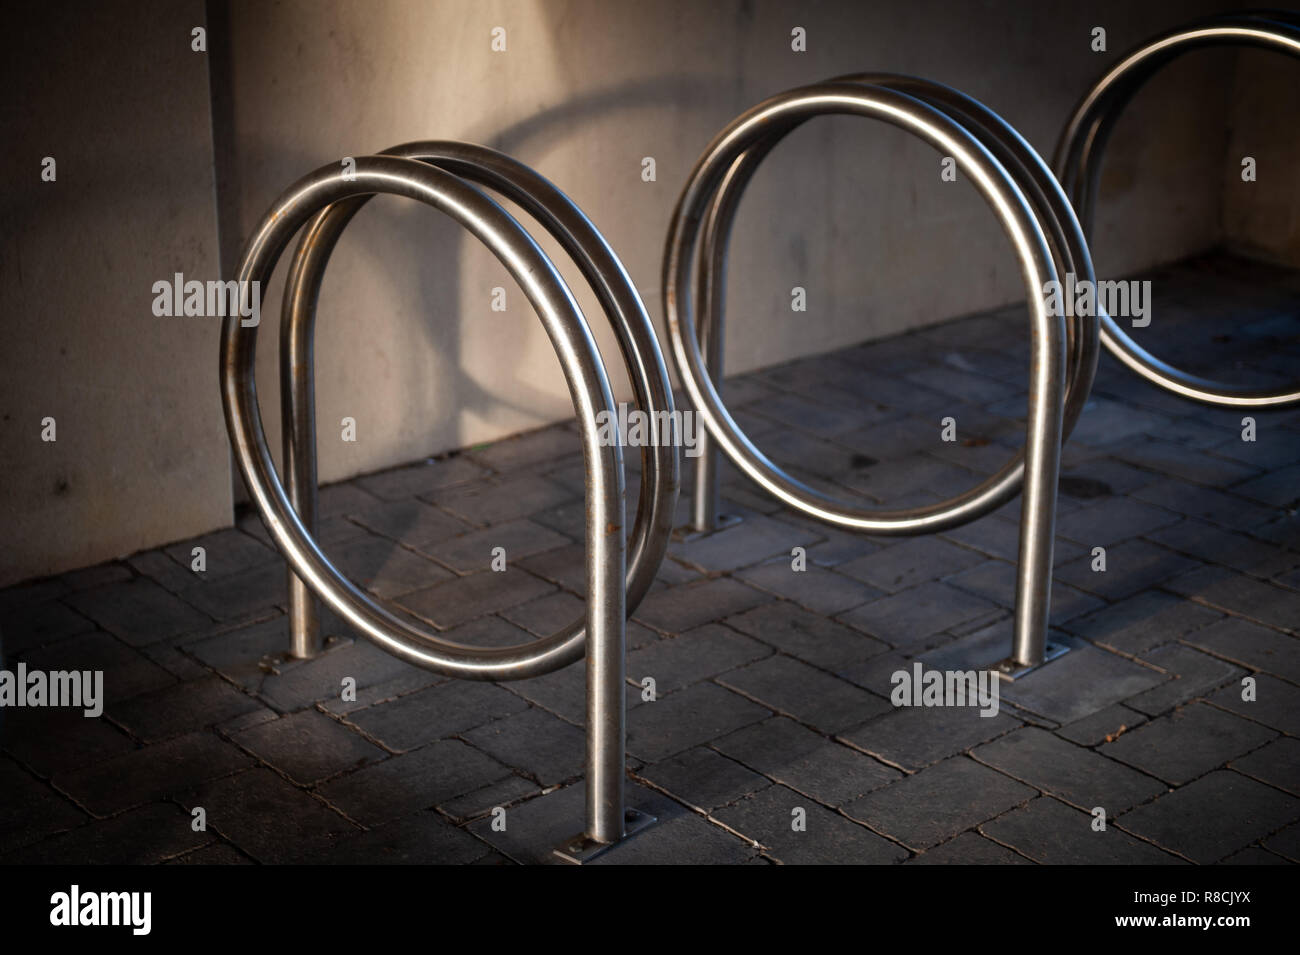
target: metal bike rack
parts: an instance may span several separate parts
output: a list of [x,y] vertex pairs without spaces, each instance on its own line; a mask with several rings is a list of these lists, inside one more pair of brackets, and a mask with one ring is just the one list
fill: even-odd
[[[1064,128],[1052,164],[1080,219],[1086,236],[1091,232],[1104,147],[1122,110],[1141,87],[1163,66],[1192,49],[1228,45],[1259,47],[1300,57],[1300,14],[1278,11],[1214,16],[1168,32],[1134,49],[1109,70],[1080,101]],[[1300,403],[1300,384],[1281,390],[1267,391],[1221,383],[1191,375],[1164,362],[1138,345],[1109,315],[1101,317],[1101,339],[1106,348],[1125,365],[1155,385],[1195,401],[1223,407],[1280,407]]]
[[[742,472],[788,506],[833,525],[883,535],[910,535],[950,529],[989,513],[1024,489],[1012,654],[997,667],[1004,677],[1014,678],[1066,651],[1047,644],[1055,505],[1061,446],[1082,411],[1095,374],[1098,351],[1098,319],[1050,315],[1044,302],[1044,284],[1068,273],[1093,280],[1093,268],[1083,233],[1062,190],[1042,159],[1011,127],[980,103],[949,87],[918,78],[886,74],[857,74],[775,95],[737,118],[713,140],[693,169],[673,215],[666,246],[663,285],[674,364],[708,433],[696,471],[692,527],[705,533],[719,527],[716,442]],[[717,390],[722,376],[723,300],[728,239],[740,196],[760,162],[784,136],[810,118],[825,114],[850,114],[880,119],[916,134],[955,161],[993,207],[1021,262],[1032,319],[1029,407],[1025,448],[996,474],[956,498],[922,507],[889,511],[844,505],[791,477],[754,447],[725,408]],[[692,270],[701,309],[698,330],[692,315]]]
[[[242,296],[266,285],[293,235],[306,225],[291,266],[283,305],[281,368],[287,492],[274,467],[261,420],[254,373],[256,327],[242,327],[237,311],[224,322],[221,349],[221,384],[226,423],[237,460],[252,497],[290,569],[292,654],[311,657],[321,646],[315,595],[357,631],[397,657],[442,675],[475,680],[510,680],[542,675],[587,657],[586,829],[582,835],[565,841],[555,852],[567,861],[583,862],[655,820],[624,805],[625,745],[625,620],[647,592],[666,549],[680,480],[678,450],[666,442],[642,449],[643,477],[629,565],[624,532],[624,483],[621,447],[602,441],[596,415],[616,409],[606,373],[587,322],[556,268],[515,218],[471,182],[487,186],[519,204],[558,240],[593,288],[614,327],[642,410],[673,412],[669,379],[646,311],[622,265],[597,230],[560,190],[524,165],[485,147],[443,141],[401,145],[381,155],[357,158],[345,176],[342,164],[329,164],[299,180],[279,198],[247,244],[237,275]],[[416,198],[451,216],[484,242],[508,269],[538,313],[560,361],[580,425],[586,473],[586,614],[563,630],[528,644],[485,648],[454,643],[401,619],[356,588],[326,557],[315,540],[316,469],[312,345],[316,303],[328,258],[348,221],[372,195],[381,193]]]

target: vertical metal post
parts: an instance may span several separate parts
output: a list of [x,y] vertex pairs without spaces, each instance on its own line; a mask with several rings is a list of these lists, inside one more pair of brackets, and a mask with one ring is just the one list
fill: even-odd
[[[324,269],[316,268],[311,254],[313,229],[320,224],[313,220],[297,255],[293,258],[282,307],[280,354],[281,418],[286,494],[307,531],[313,538],[317,537],[318,494],[314,389],[314,337],[315,303]],[[312,658],[323,649],[319,601],[304,581],[286,563],[290,654],[297,658]],[[301,306],[307,320],[300,322],[293,319]]]
[[[712,531],[718,527],[720,494],[720,457],[719,450],[707,428],[699,433],[699,455],[696,459],[692,503],[692,530],[699,532]],[[724,325],[721,321],[707,321],[702,318],[699,324],[699,339],[707,370],[718,392],[722,393]],[[709,270],[704,275],[712,277],[713,271]],[[721,313],[713,311],[714,316]]]

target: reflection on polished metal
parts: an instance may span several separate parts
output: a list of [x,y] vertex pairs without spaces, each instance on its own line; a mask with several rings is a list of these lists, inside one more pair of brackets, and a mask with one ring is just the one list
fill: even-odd
[[[465,178],[496,188],[539,219],[574,258],[613,321],[640,400],[647,409],[672,411],[668,379],[645,310],[620,263],[591,224],[554,185],[491,149],[448,143],[423,143],[395,149],[388,155],[357,158],[352,169],[333,163],[292,185],[262,221],[246,249],[237,276],[242,290],[265,287],[292,235],[306,225],[286,288],[282,374],[285,380],[286,467],[293,492],[292,502],[273,465],[261,420],[254,375],[256,328],[242,326],[237,315],[223,325],[221,379],[226,422],[240,470],[275,542],[306,587],[295,599],[294,652],[310,655],[319,639],[311,593],[320,598],[358,632],[400,658],[446,676],[484,680],[520,679],[550,672],[587,655],[587,829],[578,840],[602,848],[625,836],[629,814],[642,826],[647,817],[625,812],[625,618],[648,588],[665,550],[679,480],[677,449],[665,445],[643,451],[645,474],[630,569],[625,558],[623,453],[616,443],[602,442],[597,415],[615,409],[605,370],[585,318],[554,266],[517,220]],[[346,223],[368,197],[381,192],[421,200],[451,216],[484,242],[508,269],[538,313],[561,363],[580,426],[587,480],[586,567],[586,620],[530,644],[487,648],[452,643],[397,616],[357,589],[324,555],[314,537],[315,467],[311,343],[315,305],[328,256]]]
[[[1125,105],[1161,67],[1190,50],[1223,45],[1252,46],[1300,57],[1300,16],[1292,12],[1269,11],[1215,16],[1156,37],[1125,56],[1101,78],[1076,107],[1061,136],[1052,164],[1087,233],[1091,232],[1104,147]],[[1300,384],[1278,391],[1259,390],[1206,380],[1175,368],[1141,348],[1110,316],[1101,318],[1101,339],[1107,349],[1128,367],[1150,381],[1174,393],[1204,403],[1228,407],[1278,407],[1300,402]]]
[[[773,96],[736,119],[714,139],[694,168],[675,210],[666,246],[663,284],[674,363],[710,437],[695,477],[694,529],[703,533],[719,526],[715,441],[745,474],[787,505],[828,523],[881,535],[906,535],[946,530],[983,516],[1011,499],[1024,486],[1013,649],[1002,671],[1012,677],[1046,660],[1056,490],[1061,444],[1080,414],[1092,384],[1098,352],[1097,319],[1053,316],[1045,307],[1044,284],[1068,273],[1093,279],[1093,268],[1081,230],[1061,189],[1041,158],[1013,129],[981,104],[953,89],[918,78],[880,74],[859,74]],[[720,398],[723,299],[728,239],[741,193],[764,156],[793,129],[814,116],[836,113],[881,119],[916,134],[955,160],[992,206],[1021,263],[1031,316],[1030,394],[1025,448],[998,473],[952,500],[904,510],[885,511],[846,506],[789,476],[753,445],[726,410]],[[700,314],[698,330],[692,314],[692,262]]]

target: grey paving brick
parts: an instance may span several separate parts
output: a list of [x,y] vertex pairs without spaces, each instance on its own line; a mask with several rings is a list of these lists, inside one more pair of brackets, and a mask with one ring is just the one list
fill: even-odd
[[1232,759],[1257,748],[1277,735],[1269,729],[1202,703],[1194,703],[1139,727],[1102,746],[1099,750],[1102,754],[1129,764],[1175,785],[1183,784],[1222,765]]
[[370,494],[387,501],[396,501],[418,495],[433,493],[442,488],[464,483],[479,481],[488,473],[484,468],[467,457],[458,453],[358,478],[355,483]]
[[742,612],[772,599],[770,596],[729,578],[715,578],[668,588],[649,595],[635,613],[635,618],[658,630],[673,633],[680,633],[709,622]]
[[575,543],[536,555],[522,558],[517,565],[543,579],[547,580],[579,595],[585,595],[586,589],[584,556],[586,547],[580,543]]
[[131,751],[83,769],[75,769],[58,774],[51,780],[54,786],[72,797],[79,804],[98,816],[107,816],[145,803],[158,802],[185,793],[197,783],[236,772],[251,766],[251,759],[210,731],[201,730],[171,740]]
[[427,808],[479,789],[509,775],[509,770],[497,761],[460,740],[437,741],[417,750],[372,764],[321,785],[317,791],[328,803],[366,827],[372,827],[392,819]]
[[936,644],[935,635],[960,624],[978,620],[986,620],[1000,613],[996,604],[943,583],[928,582],[911,589],[870,602],[839,616],[841,621],[892,645],[919,649]]
[[1295,823],[1281,830],[1266,838],[1262,844],[1267,850],[1275,853],[1294,863],[1300,861],[1300,823]]
[[670,552],[674,559],[710,572],[728,571],[758,563],[774,555],[783,555],[788,559],[794,546],[806,547],[820,539],[817,535],[798,527],[759,516],[751,516],[734,525],[715,532],[670,545]]
[[31,843],[38,842],[53,834],[78,827],[88,819],[87,815],[64,796],[8,758],[0,757],[0,785],[5,793],[5,799],[0,802],[0,858],[6,853]]
[[[483,647],[499,647],[526,644],[535,639],[534,635],[511,620],[495,615],[487,615],[470,621],[443,632],[442,637],[449,641]],[[538,613],[540,604],[547,603],[565,595],[555,594],[503,612],[521,617],[534,626],[540,622],[533,619],[534,612],[539,617],[558,618],[558,612],[548,606],[546,614]],[[578,618],[579,614],[572,614],[563,619],[566,624]],[[547,628],[546,633],[559,629],[558,625]],[[526,614],[523,608],[535,608]]]
[[1034,797],[1034,791],[963,756],[959,755],[862,797],[844,806],[844,812],[875,830],[890,835],[916,852],[931,847]]
[[1157,715],[1191,700],[1209,693],[1227,682],[1240,677],[1245,672],[1237,667],[1188,647],[1179,645],[1167,645],[1142,654],[1144,661],[1165,671],[1172,678],[1167,682],[1156,686],[1125,701],[1127,706],[1152,716]]
[[72,866],[156,864],[210,842],[210,834],[192,832],[189,816],[172,804],[153,804],[104,820],[98,820],[5,856],[5,863],[22,865],[49,864]]
[[251,690],[257,689],[269,668],[269,662],[263,662],[268,658],[286,656],[289,648],[288,626],[287,617],[275,617],[268,620],[235,628],[185,645],[185,651],[229,680]]
[[[528,516],[530,520],[563,536],[568,540],[581,541],[585,540],[587,512],[584,498],[580,495],[538,510],[532,511]],[[571,489],[572,494],[579,495],[583,494],[582,487],[578,486]],[[635,500],[625,498],[625,508],[635,506]],[[631,513],[628,513],[626,527],[630,529]],[[581,566],[581,557],[578,562]]]
[[200,629],[210,624],[210,620],[192,606],[146,578],[135,578],[129,581],[115,583],[74,594],[66,598],[66,604],[131,645],[138,646],[173,637],[183,633]]
[[1136,491],[1132,497],[1176,510],[1183,515],[1200,519],[1233,530],[1246,530],[1264,523],[1273,516],[1273,509],[1253,502],[1237,495],[1168,478]]
[[1206,562],[1220,565],[1255,577],[1268,578],[1287,571],[1300,564],[1300,554],[1286,549],[1279,544],[1242,534],[1232,533],[1207,523],[1189,518],[1181,522],[1159,530],[1149,535],[1151,539],[1167,547]]
[[308,709],[272,720],[264,721],[232,735],[235,742],[302,785],[309,785],[331,776],[385,758],[385,752],[337,721],[315,710]]
[[484,614],[504,610],[552,592],[553,586],[516,567],[510,567],[504,572],[485,571],[450,580],[406,594],[399,599],[400,605],[441,628],[453,627]]
[[864,581],[873,587],[888,593],[896,593],[920,583],[951,575],[984,562],[983,555],[947,542],[936,535],[911,539],[879,550],[841,565],[837,568],[839,572]]
[[1295,638],[1238,618],[1231,617],[1194,632],[1185,638],[1186,642],[1214,655],[1250,668],[1279,676],[1293,683],[1300,682],[1300,639]]
[[593,865],[709,865],[742,863],[754,857],[755,850],[740,839],[694,814],[683,814],[666,820],[593,860]]
[[[908,856],[907,850],[860,825],[815,803],[803,795],[781,786],[772,786],[715,812],[715,816],[729,827],[762,844],[771,856],[786,864],[887,864],[899,862]],[[794,811],[802,809],[801,818],[804,828],[796,831]]]
[[803,661],[825,670],[838,672],[886,651],[887,645],[848,627],[784,601],[774,601],[727,618],[727,624]]
[[174,684],[107,707],[106,714],[140,739],[148,742],[188,733],[263,708],[259,702],[217,677],[208,677],[203,679]]
[[439,490],[428,496],[431,502],[472,523],[479,525],[497,524],[529,515],[578,496],[562,485],[537,475],[525,475],[499,481],[481,482]]
[[1019,720],[1005,712],[989,717],[980,716],[980,709],[964,707],[909,707],[896,709],[849,732],[841,734],[842,738],[863,751],[908,770],[921,769],[1016,729],[1021,725]]
[[[490,818],[485,817],[469,824],[468,830],[514,861],[525,863],[564,864],[553,853],[553,849],[582,832],[585,816],[585,788],[580,782],[552,791],[507,809],[505,831],[493,831]],[[678,818],[694,814],[661,794],[634,784],[626,786],[625,804],[653,815],[658,819],[656,825],[606,853],[611,856],[630,847],[638,840]],[[713,851],[704,854],[705,859],[716,857],[718,861],[728,861],[725,851],[720,853],[712,838],[709,846]],[[669,832],[667,839],[669,851],[679,846],[678,833]],[[734,860],[739,862],[752,853],[744,852]],[[744,848],[739,840],[729,837],[732,842]],[[711,827],[721,834],[719,827]],[[698,830],[691,835],[700,836]]]
[[1110,814],[1125,810],[1165,791],[1167,787],[1154,779],[1036,727],[1025,727],[975,749],[971,755],[978,760],[1010,776],[1086,811],[1098,805],[1105,806]]
[[792,716],[826,733],[838,732],[888,710],[890,705],[884,700],[847,681],[837,678],[788,656],[776,655],[728,672],[718,678],[718,682],[762,703],[772,709]]
[[280,660],[265,675],[256,691],[263,700],[281,712],[293,711],[319,701],[341,699],[344,678],[354,680],[357,691],[370,686],[379,686],[417,669],[368,642],[358,642],[342,642],[309,660]]
[[[976,521],[942,532],[942,538],[995,558],[1015,563],[1018,559],[1020,544],[1020,530],[1018,521],[994,519]],[[1087,552],[1081,545],[1058,536],[1054,542],[1053,559],[1057,567]]]
[[167,865],[253,865],[252,860],[225,842],[212,841],[205,845],[166,860]]
[[130,569],[124,564],[116,561],[110,561],[96,565],[67,572],[61,575],[61,579],[67,586],[69,592],[102,586],[109,583],[129,579],[133,576]]
[[1093,830],[1094,816],[1070,807],[1050,797],[1039,797],[1027,805],[982,825],[979,831],[999,843],[1012,847],[1040,864],[1059,865],[1099,864],[1120,865],[1144,865],[1177,864],[1180,860],[1156,847],[1132,837],[1115,826],[1109,817],[1105,831]]
[[[1017,567],[1004,561],[988,560],[969,570],[951,576],[947,581],[953,586],[984,598],[1009,609],[1015,606]],[[1053,579],[1051,590],[1050,622],[1052,626],[1059,626],[1076,617],[1104,606],[1102,600],[1067,584],[1059,577]]]
[[771,655],[773,650],[762,643],[722,625],[710,624],[684,632],[678,636],[659,640],[628,654],[626,674],[634,683],[641,684],[646,677],[655,679],[656,693],[661,696]]
[[448,737],[527,708],[525,701],[494,684],[460,680],[452,680],[349,714],[348,721],[395,752],[409,751],[433,740]]
[[335,549],[331,557],[345,577],[382,599],[389,599],[419,589],[429,587],[434,581],[450,579],[453,575],[441,566],[389,540],[367,536],[354,539]]
[[585,734],[573,725],[537,707],[529,707],[462,733],[465,740],[505,764],[516,768],[535,778],[545,786],[550,786],[578,776],[584,768],[585,754]]
[[495,808],[504,808],[526,798],[538,795],[541,791],[540,785],[519,775],[510,775],[471,792],[454,797],[439,804],[438,808],[453,818],[460,820],[469,820],[491,812]]
[[[164,552],[195,577],[206,580],[215,580],[277,559],[277,553],[257,539],[235,528],[228,528],[163,548]],[[199,572],[192,569],[195,558],[194,547],[203,547],[205,570]]]
[[1214,863],[1263,837],[1266,849],[1270,847],[1268,836],[1283,827],[1300,813],[1300,800],[1234,772],[1221,770],[1209,774],[1154,801],[1122,815],[1115,821],[1124,829],[1198,863]]
[[1117,655],[1080,644],[1060,658],[1002,688],[1003,699],[1062,724],[1071,723],[1162,682],[1165,677],[1153,669],[1136,664]]
[[1088,445],[1104,446],[1137,436],[1165,433],[1168,419],[1163,416],[1139,410],[1128,404],[1094,396],[1089,399],[1070,439]]
[[184,566],[173,560],[162,550],[152,550],[138,553],[127,558],[127,564],[140,574],[151,579],[165,589],[174,593],[193,585],[195,581],[195,573],[189,569],[188,561]]
[[47,600],[29,604],[17,603],[0,613],[0,646],[8,656],[28,649],[53,643],[77,634],[97,629],[95,623],[88,617],[57,600]]
[[1229,763],[1229,768],[1296,795],[1300,795],[1300,740],[1288,737],[1280,737],[1248,755],[1236,759]]
[[1223,619],[1222,613],[1181,598],[1158,591],[1147,591],[1062,624],[1063,628],[1086,639],[1127,654],[1139,654],[1153,647],[1181,639],[1193,631]]
[[1224,688],[1210,697],[1210,702],[1245,717],[1294,736],[1300,735],[1300,689],[1266,674],[1255,674],[1252,678],[1254,682],[1252,693],[1254,699],[1246,699],[1246,686],[1241,682]]
[[1273,470],[1266,474],[1238,484],[1232,488],[1234,494],[1243,495],[1256,501],[1277,507],[1294,508],[1300,497],[1300,464],[1294,464]]
[[709,748],[697,747],[639,770],[639,776],[669,793],[674,798],[696,808],[707,812],[771,785],[769,780],[738,762]]
[[1145,591],[1166,579],[1199,566],[1198,562],[1167,549],[1143,540],[1132,540],[1122,542],[1107,549],[1105,571],[1094,570],[1095,559],[1089,554],[1057,567],[1055,578],[1083,591],[1113,601],[1123,599]]
[[[755,403],[754,413],[792,428],[798,428],[820,436],[830,438],[863,427],[864,415],[858,408],[845,408],[796,394],[775,394]],[[732,406],[732,399],[729,394],[725,399],[729,410]]]
[[783,556],[764,563],[749,567],[739,572],[738,576],[750,585],[786,598],[817,613],[832,615],[851,609],[881,595],[881,591],[810,561],[804,570],[797,571],[792,568],[790,558]]
[[348,515],[351,521],[380,535],[408,546],[424,550],[470,530],[470,525],[450,514],[422,501],[411,499],[378,501]]
[[1144,714],[1120,704],[1115,704],[1059,728],[1056,733],[1063,738],[1083,746],[1093,747],[1103,742],[1109,742],[1126,732],[1148,721],[1148,717]]
[[953,839],[913,857],[909,862],[918,865],[978,865],[1031,864],[1028,859],[974,832],[965,832]]
[[1223,487],[1242,480],[1257,472],[1255,468],[1197,449],[1149,437],[1146,441],[1136,441],[1115,451],[1118,458],[1147,469],[1200,484]]
[[578,621],[582,621],[585,626],[587,607],[585,601],[566,592],[558,592],[515,606],[502,611],[500,616],[516,625],[523,635],[523,639],[514,639],[514,643],[525,642],[532,637],[548,636]]
[[570,543],[570,539],[547,528],[526,519],[518,519],[455,537],[445,536],[436,543],[427,544],[420,550],[461,574],[491,569],[495,548],[504,548],[507,565],[528,556],[552,550]]
[[1222,865],[1243,865],[1247,866],[1268,865],[1289,865],[1289,861],[1281,856],[1257,847],[1248,847],[1224,859]]
[[[582,453],[581,441],[578,434],[564,426],[552,426],[532,431],[496,442],[486,447],[473,449],[469,454],[472,459],[494,470],[504,471],[535,464],[552,464],[566,457],[580,457]],[[628,457],[634,456],[632,451],[625,451]]]
[[650,763],[659,762],[675,754],[718,738],[738,728],[771,716],[770,710],[712,683],[701,683],[637,707],[628,713],[628,748],[630,753]]
[[[190,587],[180,592],[182,598],[213,619],[221,621],[239,620],[277,606],[284,606],[287,601],[287,579],[284,565],[278,562],[272,562],[211,580],[200,579]],[[198,623],[185,629],[198,629]]]
[[1167,589],[1212,606],[1278,629],[1296,629],[1300,614],[1300,592],[1249,578],[1222,568],[1207,567],[1173,578],[1164,585]]
[[103,675],[103,692],[105,702],[115,702],[137,694],[175,683],[175,677],[137,650],[126,645],[116,638],[103,632],[91,632],[67,639],[56,644],[24,654],[23,658],[29,670],[54,671],[58,670],[101,671]]
[[204,808],[209,831],[216,831],[258,862],[272,864],[297,861],[346,834],[357,831],[356,827],[337,812],[265,768],[256,768],[206,784],[181,798],[181,802],[189,812],[198,807]]
[[50,776],[64,769],[89,765],[96,761],[111,758],[135,747],[133,741],[107,718],[86,718],[81,709],[53,708],[19,708],[8,710],[0,724],[0,748],[26,766],[42,776]]
[[355,482],[347,481],[324,486],[319,489],[318,516],[323,519],[342,516],[364,509],[374,504],[377,498],[366,491]]
[[370,830],[346,835],[333,844],[321,847],[303,861],[309,864],[380,865],[457,865],[469,863],[482,856],[486,847],[482,842],[447,821],[434,812],[421,812]]
[[1096,546],[1110,547],[1120,542],[1177,522],[1181,516],[1168,510],[1128,498],[1111,498],[1062,515],[1057,522],[1058,534],[1090,549]]
[[837,806],[889,783],[901,776],[899,772],[862,753],[827,739],[784,717],[778,717],[742,729],[714,742],[713,746],[733,759],[764,774],[777,782],[829,806]]

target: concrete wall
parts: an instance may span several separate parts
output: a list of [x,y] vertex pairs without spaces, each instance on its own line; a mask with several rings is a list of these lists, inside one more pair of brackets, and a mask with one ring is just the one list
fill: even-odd
[[[0,354],[0,584],[94,562],[204,531],[231,520],[230,468],[216,383],[217,327],[205,320],[153,316],[151,284],[178,271],[204,279],[217,275],[217,233],[214,207],[207,57],[191,50],[191,29],[204,23],[203,3],[156,1],[123,6],[107,4],[36,4],[7,7],[0,156],[0,271],[5,339]],[[55,182],[41,181],[42,158],[55,158]],[[42,418],[55,418],[55,442],[42,441]]]
[[[1252,49],[1238,52],[1233,77],[1232,124],[1223,184],[1223,231],[1228,245],[1245,253],[1300,268],[1300,180],[1296,173],[1300,147],[1300,62],[1276,52]],[[1241,161],[1245,156],[1256,159],[1256,181],[1243,182]]]
[[[1000,113],[1047,155],[1074,100],[1119,52],[1158,30],[1221,7],[1217,2],[1046,4],[1027,2],[628,2],[624,0],[290,0],[276,4],[214,1],[207,11],[211,54],[192,54],[187,38],[206,13],[196,2],[125,8],[39,6],[19,13],[4,134],[7,214],[1,277],[10,321],[23,324],[2,360],[5,546],[0,583],[105,559],[230,523],[232,475],[218,401],[216,323],[152,318],[150,284],[179,270],[201,278],[232,271],[240,245],[282,189],[313,168],[415,139],[461,139],[491,144],[530,164],[568,191],[615,246],[662,328],[659,276],[664,231],[686,174],[713,134],[751,104],[790,87],[864,69],[920,74],[966,90]],[[739,372],[1014,301],[1023,295],[1017,266],[989,211],[967,182],[941,183],[937,153],[886,125],[835,116],[798,129],[770,158],[748,192],[737,223],[729,286],[728,370]],[[537,426],[570,414],[558,363],[522,295],[488,252],[431,209],[381,197],[359,214],[340,244],[324,286],[317,350],[320,475],[327,482]],[[1118,128],[1105,168],[1095,254],[1101,272],[1121,274],[1191,254],[1223,241],[1224,185],[1234,54],[1207,52],[1174,65],[1144,90]],[[267,292],[258,380],[270,440],[278,446],[275,371],[279,282]],[[569,266],[562,264],[611,362],[617,354],[589,293]],[[39,156],[60,156],[58,184],[39,183]],[[39,419],[49,413],[60,421],[56,445],[39,442]],[[790,313],[790,288],[807,288],[808,313]],[[1108,29],[1108,53],[1090,50],[1092,27]],[[790,51],[792,27],[807,29],[807,53]],[[340,441],[342,417],[357,419],[358,441]],[[506,27],[507,52],[491,51],[491,28]],[[493,287],[507,288],[507,312],[491,311]],[[641,180],[645,156],[656,158],[656,182]]]
[[[1213,5],[1097,3],[1087,11],[1041,4],[691,2],[636,3],[587,0],[303,3],[236,3],[231,18],[232,159],[237,209],[223,231],[243,237],[286,184],[316,166],[419,138],[465,139],[497,146],[539,169],[572,194],[618,250],[655,317],[661,320],[660,264],[667,221],[687,172],[711,137],[741,110],[780,90],[863,68],[925,75],[965,90],[997,109],[1047,154],[1072,103],[1118,49]],[[731,268],[727,368],[738,372],[1012,301],[1023,294],[1018,267],[991,214],[968,182],[941,183],[938,157],[929,146],[885,125],[841,117],[818,120],[791,135],[755,180],[738,219]],[[363,212],[340,245],[324,287],[317,355],[322,479],[332,480],[543,424],[568,414],[568,399],[542,330],[505,272],[486,251],[430,210],[381,199]],[[1126,272],[1202,250],[1218,241],[1227,92],[1208,54],[1163,74],[1126,115],[1109,156],[1098,233],[1098,266]],[[260,354],[259,388],[269,408],[276,395],[274,350]],[[807,288],[808,314],[790,312],[790,288]],[[358,421],[358,442],[341,442],[339,422],[346,415]],[[1106,26],[1110,53],[1090,50],[1092,26]],[[590,318],[603,323],[574,272],[566,269]],[[492,52],[489,35],[496,25],[507,30],[507,52]],[[495,286],[508,288],[508,312],[489,310]],[[808,52],[791,51],[792,27],[807,29]],[[657,182],[643,182],[641,160],[656,159]]]

